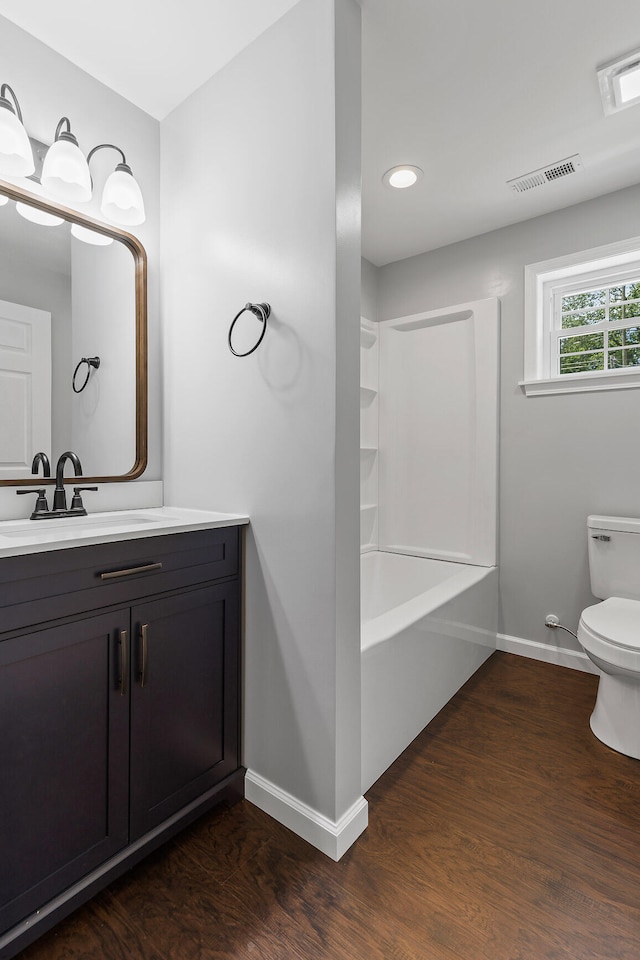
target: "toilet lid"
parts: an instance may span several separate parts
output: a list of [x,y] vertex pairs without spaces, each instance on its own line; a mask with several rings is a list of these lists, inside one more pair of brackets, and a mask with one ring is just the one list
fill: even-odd
[[583,624],[593,635],[611,644],[634,650],[640,650],[640,601],[613,597],[583,610],[581,618]]

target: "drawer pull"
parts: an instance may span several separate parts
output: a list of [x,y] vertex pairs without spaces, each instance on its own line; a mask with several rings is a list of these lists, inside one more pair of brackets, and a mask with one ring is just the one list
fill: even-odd
[[118,643],[119,647],[119,690],[121,696],[125,696],[127,692],[128,642],[128,632],[125,630],[120,630]]
[[148,647],[148,624],[141,624],[140,631],[140,665],[139,669],[140,685],[143,688],[146,682]]
[[162,569],[162,562],[155,562],[147,564],[115,571],[104,572],[99,574],[100,579],[104,581],[130,576],[141,573],[149,572]]

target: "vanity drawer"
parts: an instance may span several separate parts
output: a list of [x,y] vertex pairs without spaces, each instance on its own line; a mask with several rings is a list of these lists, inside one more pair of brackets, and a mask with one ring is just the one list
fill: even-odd
[[209,581],[236,576],[239,571],[239,526],[121,541],[0,559],[0,634],[116,604],[132,602],[139,599]]

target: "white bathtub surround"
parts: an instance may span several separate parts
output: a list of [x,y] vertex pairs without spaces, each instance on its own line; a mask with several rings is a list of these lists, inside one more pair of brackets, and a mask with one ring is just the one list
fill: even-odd
[[245,797],[265,812],[337,862],[366,828],[368,823],[368,805],[364,797],[359,797],[345,813],[336,821],[331,820],[258,774],[254,771],[248,769],[245,779]]
[[379,549],[433,558],[490,566],[496,564],[498,415],[499,300],[492,298],[380,322],[379,501]]
[[362,316],[360,327],[360,540],[362,552],[377,549],[378,537],[378,401],[379,377],[378,369],[379,361],[379,326]]
[[362,555],[362,791],[366,791],[492,653],[495,648],[498,612],[498,569],[378,552]]
[[[497,647],[497,508],[499,301],[491,298],[361,326],[361,406],[375,386],[373,378],[378,371],[378,392],[372,395],[376,419],[365,407],[361,416],[361,556],[362,789],[367,790]],[[370,501],[375,479],[377,500]],[[372,461],[365,472],[367,455]]]

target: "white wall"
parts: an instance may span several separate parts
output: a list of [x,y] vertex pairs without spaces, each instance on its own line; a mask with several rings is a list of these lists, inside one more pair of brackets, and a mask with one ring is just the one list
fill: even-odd
[[574,631],[582,608],[595,601],[589,590],[585,519],[589,513],[640,516],[640,446],[635,440],[640,394],[635,390],[526,398],[517,383],[523,377],[523,265],[640,234],[640,187],[633,187],[551,214],[388,265],[379,270],[379,318],[388,319],[478,298],[497,296],[501,302],[500,561],[501,632],[509,636],[579,649],[566,633],[551,632],[543,626],[546,613],[553,612]]
[[[157,121],[6,19],[0,16],[0,57],[2,64],[2,81],[12,86],[18,96],[28,134],[43,142],[52,143],[58,119],[67,115],[80,146],[86,153],[96,144],[106,142],[114,143],[122,148],[144,194],[147,219],[144,224],[131,230],[146,248],[149,259],[149,464],[143,480],[156,479],[161,476],[161,407],[158,274],[159,239],[159,125]],[[91,169],[96,187],[94,200],[78,207],[101,220],[99,205],[101,189],[107,174],[118,161],[118,155],[111,151],[102,151],[92,160]],[[53,450],[54,463],[61,450]],[[99,493],[93,499],[98,510]]]
[[[165,486],[168,503],[249,513],[246,562],[245,721],[244,761],[250,772],[335,824],[359,798],[360,690],[358,558],[358,472],[359,158],[359,7],[352,1],[303,0],[162,122],[163,287],[166,396]],[[270,302],[273,310],[264,342],[254,355],[239,360],[226,349],[230,320],[248,300]]]

